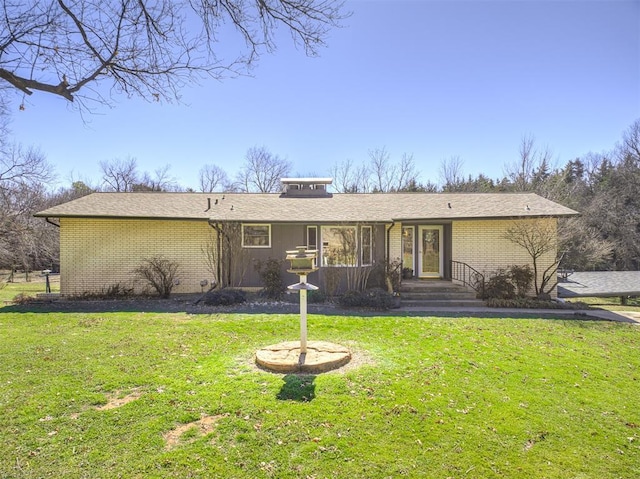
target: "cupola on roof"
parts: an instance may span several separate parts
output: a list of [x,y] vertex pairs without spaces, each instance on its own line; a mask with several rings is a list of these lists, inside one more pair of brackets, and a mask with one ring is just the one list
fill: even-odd
[[319,178],[308,177],[304,178],[282,178],[281,182],[283,186],[283,191],[282,196],[293,197],[326,197],[331,195],[327,190],[328,185],[332,184],[332,178]]

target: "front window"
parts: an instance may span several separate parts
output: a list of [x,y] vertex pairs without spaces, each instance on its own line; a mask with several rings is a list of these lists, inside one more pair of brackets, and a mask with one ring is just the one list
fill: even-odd
[[267,224],[242,224],[242,246],[245,248],[271,248],[271,227]]
[[318,245],[317,242],[317,227],[315,226],[308,226],[307,229],[307,245],[308,249],[312,250],[316,250]]
[[322,226],[321,230],[322,240],[322,266],[356,266],[357,262],[356,228],[352,226]]

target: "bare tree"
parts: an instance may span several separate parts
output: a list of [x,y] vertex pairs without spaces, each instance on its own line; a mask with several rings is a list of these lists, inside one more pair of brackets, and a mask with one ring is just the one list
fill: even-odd
[[[29,96],[36,91],[52,94],[86,105],[87,100],[109,103],[103,92],[140,96],[148,100],[179,100],[178,90],[185,84],[206,76],[217,78],[248,71],[263,52],[273,52],[276,48],[276,32],[280,26],[289,30],[295,43],[302,46],[308,55],[315,55],[324,44],[329,30],[349,15],[342,13],[342,1],[337,0],[86,0],[5,0],[0,17],[0,80]],[[241,51],[236,58],[224,58],[218,49],[220,42],[229,45],[228,51]]]
[[395,185],[392,186],[392,190],[397,191],[404,191],[408,189],[410,185],[419,183],[419,174],[416,168],[413,156],[413,154],[404,153],[397,168],[395,180]]
[[200,192],[209,193],[226,188],[230,182],[227,174],[223,169],[216,165],[212,164],[206,164],[199,171],[199,180]]
[[549,148],[539,149],[535,146],[535,138],[530,135],[522,137],[519,149],[519,158],[516,162],[506,165],[504,170],[506,176],[511,182],[515,191],[528,191],[535,190],[546,177],[551,166],[552,158],[552,153]]
[[204,245],[200,246],[207,268],[213,277],[212,288],[238,287],[242,285],[249,263],[249,256],[246,248],[242,248],[242,225],[237,222],[221,222],[212,224],[213,229]]
[[140,182],[136,159],[132,157],[128,157],[125,159],[116,159],[109,161],[100,161],[99,165],[102,172],[102,178],[105,189],[117,192],[128,192],[133,191],[134,185]]
[[120,192],[151,192],[180,191],[181,188],[174,177],[170,175],[171,166],[168,164],[158,168],[152,174],[146,171],[140,172],[137,163],[137,159],[132,157],[101,161],[99,165],[102,172],[102,188],[107,191]]
[[536,295],[541,297],[550,293],[557,283],[556,275],[560,260],[556,255],[550,265],[539,274],[540,264],[540,259],[544,256],[550,253],[557,253],[557,237],[555,224],[544,218],[527,221],[514,221],[513,225],[507,230],[504,237],[519,246],[525,249],[531,258],[534,277],[534,284]]
[[7,268],[21,267],[27,274],[33,269],[45,266],[49,267],[57,261],[57,229],[33,217],[34,213],[48,206],[45,185],[53,176],[51,168],[39,151],[31,149],[23,150],[20,146],[12,145],[0,157],[0,267]]
[[418,178],[419,175],[415,167],[413,156],[405,153],[399,162],[393,161],[385,147],[368,150],[369,161],[358,164],[349,159],[334,163],[328,170],[333,179],[333,189],[339,193],[360,193],[406,191],[416,191],[421,189]]
[[622,143],[618,148],[617,151],[620,161],[632,161],[636,166],[640,166],[640,119],[634,122],[624,133]]
[[368,150],[370,167],[371,174],[373,178],[373,190],[379,192],[387,192],[392,190],[392,186],[396,177],[397,169],[396,165],[391,164],[390,160],[390,156],[385,147],[372,150]]
[[333,179],[333,188],[338,193],[366,193],[370,192],[370,181],[371,173],[366,164],[355,165],[352,159],[347,159],[342,162],[336,163],[328,170]]
[[156,169],[152,175],[148,172],[144,172],[141,177],[139,183],[133,185],[132,191],[148,191],[152,192],[173,191],[178,191],[180,188],[175,177],[171,176],[169,172],[172,167],[168,164]]
[[47,162],[43,153],[37,149],[31,148],[26,149],[17,144],[4,145],[0,153],[0,191],[7,191],[14,187],[25,184],[30,184],[49,182],[54,176],[52,166]]
[[443,191],[452,192],[457,191],[464,182],[463,166],[465,162],[458,156],[453,156],[448,159],[442,160],[439,173]]
[[244,163],[237,175],[237,190],[243,192],[261,192],[263,193],[280,191],[280,179],[288,176],[291,169],[291,164],[278,156],[271,153],[264,147],[253,147],[247,151]]
[[562,260],[562,267],[579,271],[598,270],[606,269],[611,260],[615,248],[613,243],[610,239],[604,238],[596,228],[587,224],[584,217],[572,217],[559,220],[558,231],[559,248],[564,254]]

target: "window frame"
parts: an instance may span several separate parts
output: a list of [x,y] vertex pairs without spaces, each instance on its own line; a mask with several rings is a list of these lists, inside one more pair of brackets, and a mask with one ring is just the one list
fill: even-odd
[[[319,249],[318,240],[318,227],[315,225],[308,225],[306,228],[306,244],[308,249],[317,250]],[[310,238],[310,231],[314,231],[315,235],[315,243],[313,244],[311,243]]]
[[[261,223],[242,223],[241,233],[242,243],[242,248],[255,249],[266,249],[271,248],[272,241],[271,231],[272,233],[271,224]],[[245,239],[246,235],[245,232],[246,227],[267,227],[267,245],[246,244]],[[257,235],[253,237],[258,237]]]
[[[373,265],[373,227],[370,225],[361,226],[360,243],[359,241],[360,251],[360,266],[369,266]],[[365,247],[365,236],[364,231],[368,230],[368,243]],[[365,258],[365,253],[368,248],[368,258]]]

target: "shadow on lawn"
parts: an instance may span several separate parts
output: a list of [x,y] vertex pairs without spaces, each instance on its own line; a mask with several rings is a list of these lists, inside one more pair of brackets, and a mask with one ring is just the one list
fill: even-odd
[[[203,306],[178,301],[155,299],[142,301],[138,300],[72,301],[31,302],[23,304],[12,304],[0,308],[0,313],[107,313],[111,312],[154,313],[216,314],[275,315],[290,314],[299,315],[299,305],[294,303],[265,304],[253,303],[248,305],[224,306]],[[320,305],[308,305],[308,314],[332,316],[359,317],[391,316],[398,317],[480,317],[499,317],[501,314],[490,314],[448,311],[444,312],[424,311],[405,311],[396,309],[383,311],[357,308],[344,309],[330,305]]]
[[283,377],[284,384],[276,396],[276,399],[285,401],[289,400],[301,402],[311,402],[315,397],[315,386],[314,382],[316,377],[315,375],[306,375],[288,374]]
[[[288,302],[249,302],[232,306],[214,306],[195,303],[198,296],[182,295],[167,299],[161,299],[156,297],[124,299],[98,300],[68,300],[60,299],[52,301],[31,301],[21,304],[11,304],[0,308],[0,313],[107,313],[111,312],[211,314],[272,314],[276,315],[289,314],[299,314],[299,304]],[[558,319],[583,321],[587,320],[613,320],[624,321],[624,318],[614,318],[586,316],[579,311],[561,310],[554,312],[523,309],[519,311],[495,309],[483,309],[475,311],[456,311],[455,309],[443,310],[423,311],[395,309],[384,311],[354,308],[346,309],[328,303],[326,304],[308,304],[308,314],[332,316],[361,317],[387,316],[400,317],[428,317],[461,318],[465,317],[484,318]]]

